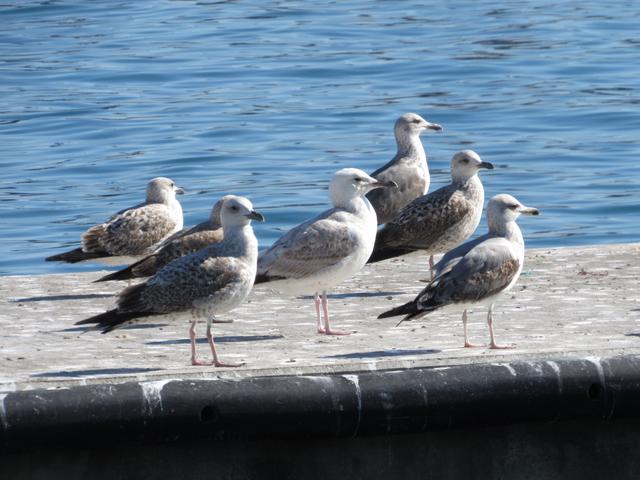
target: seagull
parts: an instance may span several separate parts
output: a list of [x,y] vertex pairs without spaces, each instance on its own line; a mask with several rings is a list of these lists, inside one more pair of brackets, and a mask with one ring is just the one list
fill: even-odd
[[[222,242],[208,246],[198,251],[179,258],[165,266],[146,282],[128,287],[120,294],[116,308],[76,323],[77,325],[94,324],[105,333],[145,317],[164,315],[176,317],[185,316],[190,319],[191,365],[214,365],[218,367],[234,367],[242,365],[221,362],[217,354],[211,330],[215,316],[229,311],[241,304],[251,291],[256,273],[257,255],[257,241],[250,224],[252,220],[264,221],[264,217],[253,209],[251,202],[244,197],[230,196],[222,203],[221,218],[224,235]],[[198,359],[196,353],[196,321],[201,318],[207,318],[207,329],[206,334],[213,356],[212,362],[204,362]]]
[[163,177],[158,177],[151,180],[147,186],[145,203],[120,211],[103,223],[92,227],[82,234],[81,238],[82,246],[70,251],[48,257],[45,261],[61,261],[72,263],[88,260],[122,256],[129,257],[137,257],[151,253],[165,238],[182,229],[183,225],[183,214],[181,206],[176,198],[176,194],[184,194],[184,190],[176,186],[173,180]]
[[395,189],[383,189],[372,191],[366,195],[376,212],[378,225],[386,223],[392,219],[403,207],[416,198],[427,193],[430,181],[426,155],[419,136],[426,130],[441,131],[442,126],[427,121],[419,115],[414,113],[406,113],[397,119],[394,130],[397,146],[397,153],[390,162],[373,172],[371,176],[382,181],[394,181],[399,187]]
[[156,252],[149,255],[125,268],[102,277],[94,282],[100,282],[116,280],[130,280],[134,278],[147,277],[155,274],[164,266],[175,259],[196,251],[207,246],[221,242],[223,238],[223,230],[221,224],[220,214],[223,202],[230,196],[225,196],[216,202],[212,209],[208,220],[192,227],[183,229],[175,233],[161,243]]
[[[280,292],[296,295],[314,293],[317,319],[317,332],[329,335],[346,335],[350,333],[331,328],[328,309],[327,290],[358,272],[365,264],[373,249],[377,226],[375,211],[365,196],[367,192],[379,187],[395,187],[395,182],[377,180],[359,169],[347,168],[335,172],[329,187],[331,201],[334,207],[290,230],[259,256],[256,284],[269,282],[269,286]],[[321,324],[320,313],[322,303],[325,325]]]
[[511,289],[518,279],[523,267],[524,255],[524,238],[515,220],[521,215],[540,215],[539,209],[524,206],[513,196],[506,194],[498,194],[491,199],[487,208],[487,216],[489,232],[450,251],[436,264],[436,275],[432,282],[420,292],[414,300],[381,314],[378,318],[406,315],[402,321],[416,319],[444,306],[455,304],[462,305],[464,309],[462,317],[464,334],[464,347],[476,346],[468,342],[467,329],[467,308],[476,303],[489,305],[487,320],[490,336],[490,348],[495,349],[513,347],[497,345],[495,340],[492,315],[493,305],[498,295]]
[[451,161],[451,172],[452,180],[450,184],[418,198],[402,209],[398,215],[378,232],[373,252],[368,263],[372,263],[423,249],[430,256],[429,264],[433,272],[433,255],[447,251],[468,239],[476,229],[480,221],[484,199],[484,188],[477,173],[482,169],[494,169],[493,164],[483,161],[477,153],[471,150],[464,150],[455,154]]

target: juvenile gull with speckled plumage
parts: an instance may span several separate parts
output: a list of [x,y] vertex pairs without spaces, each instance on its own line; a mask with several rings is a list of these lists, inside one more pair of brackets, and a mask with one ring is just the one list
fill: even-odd
[[430,255],[430,267],[433,267],[433,255],[445,252],[465,241],[473,234],[479,223],[484,202],[484,189],[478,174],[479,170],[495,168],[491,163],[482,161],[479,155],[471,150],[464,150],[455,154],[451,161],[451,172],[452,180],[450,184],[415,200],[402,209],[398,215],[378,232],[373,252],[368,263],[375,262],[420,250]]
[[517,281],[522,270],[524,259],[524,238],[515,220],[522,214],[529,215],[539,215],[539,211],[534,208],[526,207],[511,195],[501,194],[493,197],[487,208],[487,217],[489,232],[450,251],[437,263],[435,277],[429,285],[412,301],[383,313],[378,318],[406,315],[402,321],[417,319],[437,309],[450,305],[463,305],[463,310],[464,347],[472,347],[468,340],[467,331],[467,308],[476,303],[489,304],[487,320],[490,336],[490,348],[510,348],[497,345],[495,341],[492,316],[493,304],[498,295],[511,289]]
[[[372,251],[377,228],[376,213],[364,194],[375,188],[396,186],[392,181],[378,181],[359,169],[347,168],[335,173],[329,186],[330,196],[334,207],[290,230],[259,256],[256,284],[266,283],[275,290],[294,295],[315,293],[314,298],[316,309],[318,332],[330,335],[343,335],[348,333],[331,328],[326,291],[356,273],[364,266]],[[321,325],[320,310],[322,303],[325,325]]]
[[137,257],[151,253],[164,239],[183,228],[183,214],[181,206],[176,198],[176,194],[184,194],[183,190],[175,185],[171,179],[158,177],[151,180],[147,186],[145,203],[120,211],[105,222],[90,228],[81,235],[82,246],[70,251],[48,257],[46,261],[64,261],[70,263],[74,263],[82,261],[118,257]]
[[379,189],[370,192],[366,195],[376,212],[378,225],[384,224],[393,218],[403,207],[416,198],[428,192],[430,178],[426,154],[420,138],[421,133],[427,130],[442,131],[442,126],[427,121],[419,115],[414,113],[406,113],[397,119],[394,128],[394,132],[397,145],[397,152],[393,159],[383,166],[372,173],[371,176],[381,181],[393,181],[398,187],[394,189]]
[[209,219],[190,228],[186,228],[173,234],[159,245],[157,251],[132,264],[125,268],[100,278],[96,282],[119,280],[129,280],[135,278],[152,276],[168,263],[176,259],[199,250],[207,246],[221,242],[223,237],[220,215],[222,204],[229,196],[225,196],[216,202],[212,209]]
[[190,319],[191,361],[193,365],[209,364],[199,360],[196,355],[195,334],[196,321],[201,318],[207,318],[207,337],[213,356],[212,364],[216,366],[239,366],[220,362],[216,351],[211,329],[215,316],[229,311],[241,304],[251,291],[256,274],[257,252],[257,240],[250,225],[251,219],[263,221],[262,215],[255,211],[250,201],[243,197],[229,196],[223,203],[221,213],[224,238],[220,243],[208,246],[198,251],[179,258],[165,266],[146,282],[126,288],[119,296],[117,308],[81,321],[76,324],[95,324],[105,333],[142,318],[160,315],[185,316]]

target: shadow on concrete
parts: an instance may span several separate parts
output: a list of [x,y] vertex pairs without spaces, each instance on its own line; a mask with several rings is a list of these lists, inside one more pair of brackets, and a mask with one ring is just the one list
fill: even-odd
[[633,336],[640,337],[640,332],[632,332],[625,334],[625,336]]
[[[118,330],[138,330],[165,327],[170,324],[156,323],[146,323],[144,324],[134,324],[122,327]],[[54,332],[87,332],[95,330],[96,332],[101,330],[91,325],[83,325],[81,326],[71,327],[63,329],[51,331]]]
[[[215,343],[225,343],[248,342],[256,341],[275,340],[284,338],[283,335],[246,335],[244,336],[219,336],[221,337],[214,336]],[[190,344],[190,339],[176,339],[174,340],[151,341],[144,344],[148,345],[171,345]],[[198,338],[195,343],[207,344],[207,339],[205,338]]]
[[77,378],[90,376],[105,375],[132,374],[144,373],[154,371],[163,370],[158,368],[137,368],[133,367],[131,368],[115,368],[91,369],[72,371],[65,370],[54,372],[46,372],[30,375],[34,378],[42,378],[46,377],[55,378]]
[[66,295],[61,295],[43,296],[22,298],[18,299],[12,300],[12,303],[24,303],[44,301],[53,301],[76,300],[88,299],[105,298],[110,298],[116,295],[115,293],[113,294],[88,294]]
[[323,358],[348,359],[357,359],[374,358],[393,357],[415,355],[427,355],[441,353],[442,351],[438,349],[399,349],[397,350],[384,350],[364,352],[356,352],[326,356]]
[[[405,292],[384,291],[386,292],[361,292],[338,294],[329,294],[328,297],[329,299],[352,298],[362,298],[373,297],[388,296],[401,295]],[[313,300],[314,296],[303,296],[298,298],[300,298]]]
[[144,324],[134,324],[119,328],[121,329],[119,330],[135,330],[148,329],[164,327],[168,326],[170,324],[158,323],[146,323]]

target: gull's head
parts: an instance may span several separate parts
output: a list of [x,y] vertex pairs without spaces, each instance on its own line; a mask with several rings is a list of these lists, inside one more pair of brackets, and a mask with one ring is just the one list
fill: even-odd
[[263,215],[254,210],[252,204],[247,198],[233,195],[228,195],[223,198],[221,210],[221,223],[224,229],[235,226],[243,226],[249,224],[251,220],[264,221]]
[[176,186],[174,181],[165,177],[156,177],[149,182],[147,186],[146,195],[147,203],[166,203],[171,200],[175,199],[176,194],[181,195],[186,192],[181,188]]
[[415,113],[406,113],[398,118],[395,124],[394,130],[395,132],[396,138],[400,138],[410,136],[418,136],[426,130],[440,131],[443,129],[439,124],[431,123],[427,121],[419,115]]
[[499,194],[490,199],[487,209],[487,217],[490,229],[494,226],[499,227],[505,224],[516,220],[521,215],[532,215],[536,216],[540,214],[539,210],[535,208],[525,206],[514,197],[508,194]]
[[332,202],[336,207],[343,206],[358,196],[363,196],[370,191],[377,188],[398,188],[394,181],[380,181],[370,176],[365,172],[359,169],[353,168],[344,168],[335,173],[330,183],[329,189]]
[[212,208],[209,218],[209,223],[216,225],[221,225],[221,216],[222,206],[225,200],[230,199],[233,195],[226,195],[221,198],[216,202]]
[[454,180],[466,180],[477,174],[480,169],[494,169],[494,165],[488,162],[484,162],[478,154],[472,150],[462,150],[454,155],[451,161],[451,175]]

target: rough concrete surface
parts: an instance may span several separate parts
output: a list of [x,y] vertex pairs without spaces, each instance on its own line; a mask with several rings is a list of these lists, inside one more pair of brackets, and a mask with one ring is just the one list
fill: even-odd
[[[500,298],[494,307],[494,322],[498,343],[516,345],[513,350],[463,349],[461,310],[454,307],[396,327],[397,319],[377,320],[378,313],[411,299],[426,285],[419,280],[428,276],[426,256],[416,254],[368,266],[353,279],[339,286],[329,299],[334,326],[355,332],[347,337],[331,337],[315,334],[315,311],[312,299],[281,296],[261,286],[253,291],[247,303],[221,319],[234,319],[234,323],[213,325],[222,360],[246,362],[241,368],[190,367],[188,320],[152,319],[153,323],[134,325],[105,335],[74,326],[74,322],[113,307],[116,295],[127,282],[90,283],[106,272],[100,271],[82,274],[0,277],[0,392],[40,388],[54,388],[92,383],[199,378],[241,378],[254,376],[335,373],[563,357],[597,357],[640,353],[640,244],[620,244],[604,246],[527,250],[524,271],[515,289]],[[488,343],[485,306],[470,312],[470,340]],[[202,357],[211,356],[200,325],[198,346]]]

